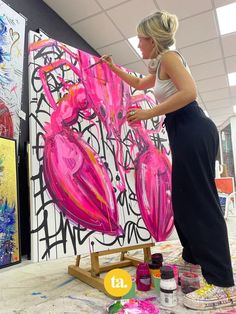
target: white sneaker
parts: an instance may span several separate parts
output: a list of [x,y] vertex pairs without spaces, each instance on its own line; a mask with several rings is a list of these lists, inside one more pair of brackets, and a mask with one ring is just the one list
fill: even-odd
[[206,284],[206,285],[199,289],[185,295],[183,300],[183,304],[187,307],[191,309],[200,310],[209,310],[223,307],[232,306],[236,305],[236,288],[235,286],[228,288],[224,288],[216,286],[212,284]]

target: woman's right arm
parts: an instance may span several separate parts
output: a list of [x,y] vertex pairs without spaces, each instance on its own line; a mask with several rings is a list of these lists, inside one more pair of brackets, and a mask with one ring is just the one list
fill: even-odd
[[134,88],[139,90],[143,90],[154,87],[156,76],[155,74],[149,74],[146,76],[142,78],[139,78],[130,74],[126,72],[122,69],[114,64],[111,57],[105,55],[100,58],[109,66],[109,67],[111,70],[112,71],[115,73],[123,80],[129,85]]

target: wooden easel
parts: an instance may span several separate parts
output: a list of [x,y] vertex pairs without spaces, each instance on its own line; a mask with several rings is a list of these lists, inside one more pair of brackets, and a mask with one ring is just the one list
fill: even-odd
[[[120,268],[132,266],[136,267],[139,263],[143,262],[147,262],[151,260],[151,247],[155,245],[154,243],[150,243],[146,244],[143,244],[129,247],[113,249],[105,251],[92,253],[90,254],[91,264],[91,268],[83,269],[80,266],[80,262],[81,256],[79,255],[77,256],[75,265],[68,265],[68,273],[73,276],[77,278],[87,284],[103,292],[111,297],[106,291],[104,287],[104,282],[103,278],[100,278],[100,274],[116,268]],[[120,257],[120,261],[112,263],[108,265],[100,266],[99,261],[99,256],[103,256],[112,254],[121,253]],[[129,251],[133,250],[137,250],[139,249],[143,249],[144,259],[142,260],[125,254]]]

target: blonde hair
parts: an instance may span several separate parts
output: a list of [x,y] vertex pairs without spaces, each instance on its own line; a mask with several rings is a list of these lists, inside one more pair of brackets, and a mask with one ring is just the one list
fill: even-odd
[[147,37],[151,37],[155,43],[158,55],[167,50],[175,43],[175,34],[178,28],[178,20],[177,16],[169,13],[165,11],[161,11],[153,14],[141,20],[137,27],[137,31],[139,36]]

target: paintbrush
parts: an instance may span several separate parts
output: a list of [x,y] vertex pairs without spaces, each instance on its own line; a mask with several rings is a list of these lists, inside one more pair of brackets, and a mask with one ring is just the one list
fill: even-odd
[[[87,70],[93,67],[98,64],[103,62],[104,61],[100,58],[98,61],[90,65],[90,66],[85,69],[86,70]],[[111,57],[113,55],[108,55],[108,57]]]

